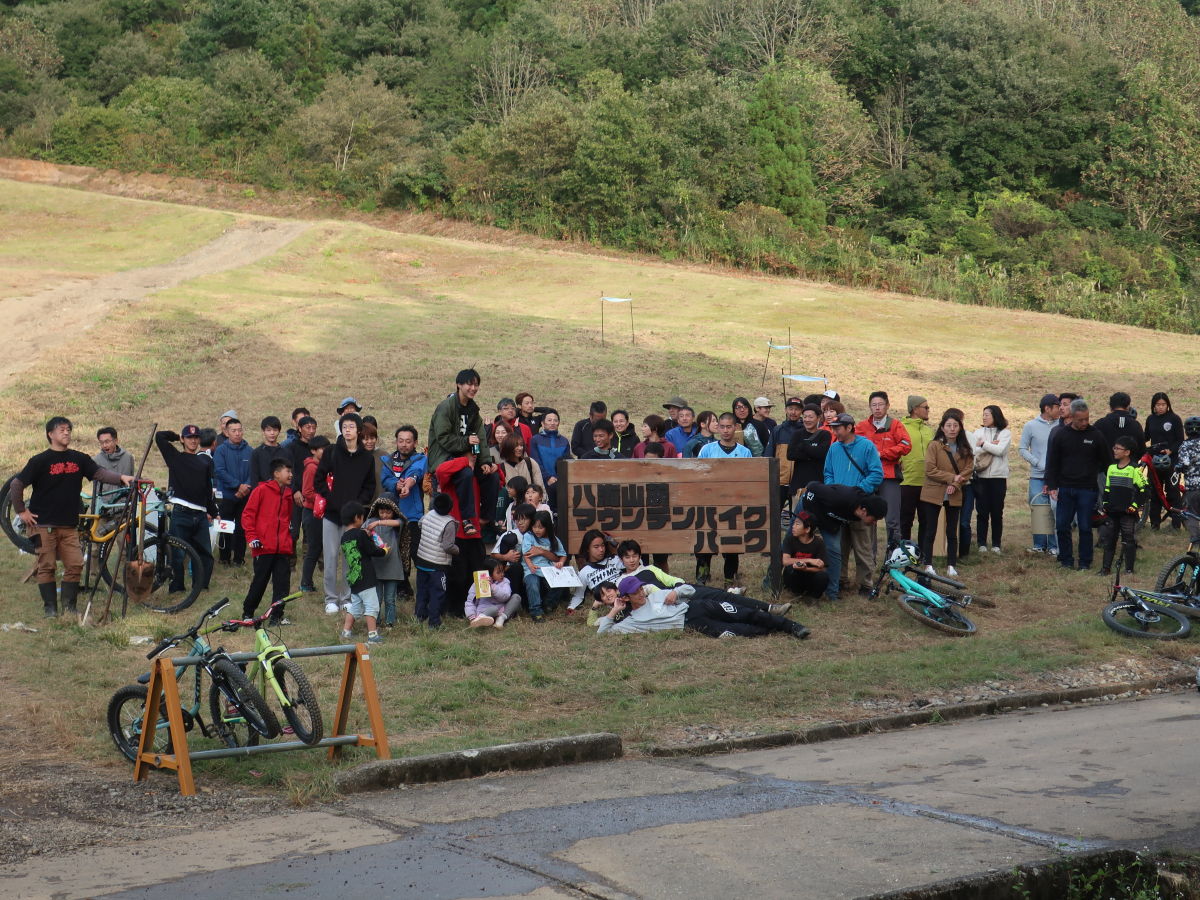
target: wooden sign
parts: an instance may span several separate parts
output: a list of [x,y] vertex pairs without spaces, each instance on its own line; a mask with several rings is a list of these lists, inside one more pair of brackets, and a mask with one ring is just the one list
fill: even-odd
[[778,584],[781,533],[780,526],[781,505],[778,484],[779,459],[572,460],[559,460],[557,467],[558,489],[557,533],[570,555],[578,552],[584,534],[591,529],[601,530],[618,540],[637,540],[644,553],[709,554],[738,553],[770,554],[772,584]]

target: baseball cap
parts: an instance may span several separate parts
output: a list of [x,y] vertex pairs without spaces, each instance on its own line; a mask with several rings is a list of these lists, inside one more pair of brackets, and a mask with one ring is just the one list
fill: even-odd
[[831,389],[830,389],[823,392],[822,396],[826,397],[833,400],[840,400],[839,396],[837,392]]
[[516,405],[514,399],[505,397],[500,400],[497,404],[497,411],[507,406],[512,406],[515,408]]
[[663,409],[667,409],[674,407],[682,408],[688,406],[687,402],[684,398],[677,396],[672,396],[669,401],[663,404]]
[[627,596],[636,593],[639,589],[643,587],[643,583],[635,576],[629,575],[621,579],[618,586],[621,595]]
[[1039,409],[1043,409],[1047,406],[1054,406],[1059,405],[1059,400],[1058,396],[1051,393],[1048,393],[1041,398]]
[[181,432],[181,438],[194,437],[199,437],[200,429],[195,424],[191,424],[184,426]]
[[352,405],[359,409],[363,408],[356,400],[354,397],[346,397],[337,408],[338,413],[340,413],[348,406]]
[[803,407],[804,403],[803,399],[799,397],[794,396],[788,398],[786,402],[785,406],[798,406]]
[[773,405],[769,398],[760,396],[754,400],[754,405],[756,408],[761,407],[770,407]]
[[829,423],[830,427],[839,425],[852,427],[855,425],[855,421],[853,417],[847,413],[840,413]]

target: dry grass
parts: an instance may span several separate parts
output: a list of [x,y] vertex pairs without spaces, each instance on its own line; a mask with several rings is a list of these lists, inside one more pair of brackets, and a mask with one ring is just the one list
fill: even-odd
[[[190,282],[114,315],[88,339],[58,351],[0,396],[0,461],[9,471],[43,445],[39,424],[58,411],[73,417],[82,448],[99,424],[116,424],[127,446],[140,450],[150,425],[212,424],[223,410],[234,406],[248,423],[307,404],[328,434],[338,399],[356,395],[388,432],[404,421],[426,430],[432,408],[452,389],[454,371],[473,363],[483,374],[482,407],[524,389],[560,408],[568,427],[597,396],[642,418],[678,392],[699,408],[727,409],[733,396],[760,394],[764,343],[793,329],[796,372],[826,374],[860,415],[870,389],[885,387],[900,404],[910,391],[928,397],[936,411],[957,404],[975,421],[984,403],[1000,402],[1018,429],[1043,390],[1070,387],[1096,399],[1126,388],[1144,405],[1153,390],[1168,389],[1181,412],[1196,401],[1196,338],[699,269],[394,234],[330,221],[255,266]],[[520,618],[502,633],[478,634],[455,625],[431,635],[405,619],[375,657],[395,751],[413,753],[562,733],[610,728],[637,742],[696,721],[762,730],[851,714],[851,701],[1030,675],[1053,668],[1126,656],[1186,659],[1192,643],[1143,647],[1106,631],[1097,615],[1105,593],[1100,578],[1057,571],[1052,562],[1014,554],[1000,559],[970,557],[960,569],[971,588],[998,601],[998,610],[974,612],[981,634],[959,641],[922,629],[891,606],[852,598],[837,609],[800,609],[795,616],[813,628],[813,639],[716,642],[688,633],[599,641],[577,620],[558,620],[539,630]],[[189,612],[170,621],[144,614],[104,633],[54,626],[38,635],[0,634],[0,652],[18,663],[13,677],[64,720],[61,739],[97,760],[112,757],[102,719],[108,695],[146,667],[138,651],[119,647],[122,636],[182,630],[195,618]],[[256,760],[256,769],[302,804],[326,789],[313,754]],[[35,610],[33,587],[16,584],[30,562],[2,549],[0,556],[0,621],[30,620]],[[308,599],[297,606],[286,639],[296,646],[332,642],[338,625]],[[1023,462],[1016,461],[1009,492],[1005,544],[1015,552],[1029,543]],[[635,296],[636,348],[619,316],[601,348],[597,299],[601,292]],[[1182,545],[1176,536],[1148,534],[1141,571],[1150,573]],[[339,663],[305,662],[331,714]],[[241,601],[247,577],[219,570],[214,592]],[[106,214],[114,228],[136,204],[63,191],[63,196],[113,204]],[[745,559],[744,581],[756,594],[764,563]],[[206,770],[247,779],[245,764],[224,763]],[[1139,373],[1141,359],[1154,359],[1153,378]],[[249,634],[225,642],[229,648],[249,647]],[[690,574],[690,560],[674,557],[677,572]],[[155,453],[147,470],[163,476]],[[779,397],[777,379],[765,391]]]

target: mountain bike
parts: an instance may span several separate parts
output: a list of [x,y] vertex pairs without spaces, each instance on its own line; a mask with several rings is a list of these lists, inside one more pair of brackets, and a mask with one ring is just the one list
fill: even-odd
[[[228,630],[234,631],[242,627],[255,629],[255,651],[257,658],[246,671],[246,677],[253,684],[257,679],[259,695],[268,696],[268,684],[278,700],[288,722],[297,738],[307,744],[318,744],[323,736],[323,720],[316,693],[298,663],[290,657],[288,649],[279,639],[268,634],[266,627],[273,615],[281,616],[286,604],[302,597],[302,593],[298,592],[273,602],[263,615],[243,620],[230,620],[223,626]],[[238,717],[227,710],[227,722],[233,723]]]
[[1106,625],[1122,635],[1155,640],[1172,640],[1186,637],[1190,632],[1191,626],[1187,615],[1174,609],[1174,603],[1179,600],[1178,595],[1148,591],[1122,585],[1120,581],[1124,560],[1124,551],[1113,567],[1115,575],[1109,603],[1101,614]]
[[944,577],[930,574],[919,569],[920,551],[912,541],[902,541],[899,546],[893,545],[881,568],[879,577],[869,596],[872,600],[878,597],[882,588],[885,593],[899,590],[898,604],[903,611],[927,627],[955,636],[976,634],[976,625],[960,611],[972,605],[994,608],[994,603],[965,592],[965,585]]
[[[185,633],[164,640],[146,656],[152,660],[170,648],[182,645],[188,656],[200,656],[204,661],[195,667],[190,706],[181,708],[185,730],[190,732],[197,722],[204,737],[219,739],[229,747],[255,746],[261,736],[272,737],[279,733],[278,723],[260,694],[222,648],[213,649],[205,639],[206,635],[222,630],[228,630],[222,622],[204,625],[230,603],[226,597],[204,613],[199,622]],[[151,673],[147,672],[137,679],[138,683],[119,688],[110,699],[107,712],[109,730],[117,750],[132,762],[136,761],[145,720],[148,689]],[[152,750],[157,753],[171,753],[172,747],[166,710],[160,701]],[[206,726],[201,716],[203,672],[208,672],[211,682],[209,693],[210,726]],[[176,666],[176,680],[183,685],[188,667]],[[224,714],[228,708],[238,711],[237,722],[229,721]]]
[[[1191,541],[1183,554],[1168,561],[1161,570],[1156,580],[1154,592],[1169,595],[1173,598],[1171,605],[1174,610],[1195,618],[1200,618],[1200,546]],[[1183,518],[1200,519],[1200,517],[1184,509],[1182,513]]]

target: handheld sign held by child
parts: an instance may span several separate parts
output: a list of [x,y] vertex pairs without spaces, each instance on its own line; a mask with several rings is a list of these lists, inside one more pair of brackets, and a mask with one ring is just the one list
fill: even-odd
[[485,570],[481,570],[473,572],[475,593],[476,598],[490,598],[492,595],[490,573]]

